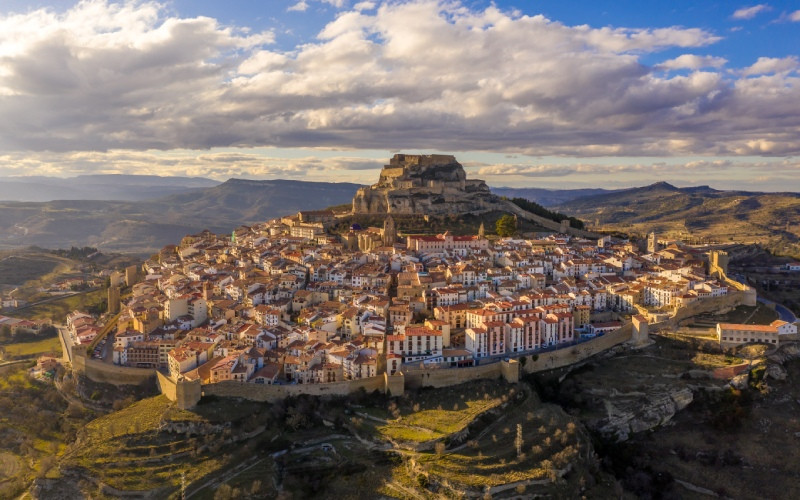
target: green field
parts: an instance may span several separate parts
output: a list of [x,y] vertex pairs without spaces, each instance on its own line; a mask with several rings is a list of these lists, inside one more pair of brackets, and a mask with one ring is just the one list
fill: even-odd
[[417,442],[423,442],[435,439],[443,438],[451,434],[462,430],[480,414],[501,404],[505,398],[501,396],[467,401],[462,400],[455,402],[447,409],[440,405],[435,408],[412,412],[398,419],[389,421],[388,425],[376,427],[378,432],[394,440]]
[[11,344],[2,346],[5,350],[7,357],[19,357],[34,356],[39,354],[50,353],[58,354],[62,353],[61,343],[58,337],[53,337],[33,342],[27,342]]

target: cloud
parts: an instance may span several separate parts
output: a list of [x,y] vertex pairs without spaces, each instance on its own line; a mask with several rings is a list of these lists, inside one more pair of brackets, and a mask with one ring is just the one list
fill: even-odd
[[[720,40],[716,34],[702,29],[678,27],[644,29],[573,26],[492,6],[476,9],[456,1],[423,0],[379,3],[347,10],[345,1],[331,3],[344,9],[311,40],[291,48],[277,48],[272,31],[251,33],[243,27],[223,26],[212,18],[179,18],[156,2],[120,3],[87,0],[62,13],[44,9],[0,17],[0,151],[90,151],[282,147],[318,147],[380,150],[499,151],[516,154],[586,156],[661,156],[695,154],[800,154],[800,81],[788,62],[757,62],[747,70],[725,69],[725,59],[691,54]],[[685,54],[652,67],[642,62],[678,49]],[[662,69],[686,69],[685,74],[663,74]]]
[[513,176],[541,178],[575,176],[596,176],[626,174],[639,174],[639,176],[679,177],[688,178],[693,186],[703,179],[697,177],[706,174],[717,176],[720,170],[733,169],[748,171],[752,175],[758,172],[770,171],[774,174],[784,173],[795,175],[800,172],[800,162],[793,160],[780,160],[764,162],[733,161],[729,159],[718,159],[716,160],[696,160],[679,163],[661,161],[650,163],[617,164],[599,163],[551,164],[498,164],[481,166],[478,170],[478,175],[493,177]]
[[723,66],[727,63],[726,59],[720,57],[708,56],[701,56],[690,54],[684,54],[676,58],[664,62],[657,65],[657,68],[662,69],[674,70],[679,69],[685,69],[698,70],[704,68],[719,68]]
[[[287,12],[304,12],[310,7],[309,3],[305,0],[301,0],[287,8]],[[318,1],[332,6],[338,9],[340,9],[344,7],[347,1],[343,0],[316,0]],[[368,4],[372,2],[362,2],[362,4],[358,4],[355,8],[355,10],[362,10],[357,7],[363,4]],[[372,7],[366,7],[369,8],[374,8]]]
[[747,76],[780,73],[786,73],[796,71],[800,66],[797,56],[790,56],[783,58],[777,58],[761,57],[751,66],[743,70],[743,74]]
[[744,7],[737,10],[732,14],[732,19],[739,19],[746,20],[751,19],[760,13],[765,12],[771,10],[771,7],[766,4],[760,4],[748,7]]
[[223,181],[233,177],[259,179],[296,177],[311,180],[330,180],[331,171],[337,172],[335,181],[371,183],[375,181],[382,165],[386,162],[386,158],[367,158],[356,156],[337,156],[319,157],[311,153],[306,156],[289,158],[257,152],[244,152],[216,151],[199,153],[190,151],[174,151],[169,153],[149,151],[112,150],[104,152],[83,152],[61,153],[48,152],[36,153],[12,153],[0,154],[0,176],[23,176],[35,172],[39,175],[63,176],[63,175],[136,173],[142,175],[202,177]]
[[309,7],[308,3],[304,0],[299,1],[293,5],[287,8],[287,11],[292,12],[305,12],[308,8]]
[[791,13],[790,13],[788,17],[790,21],[795,22],[800,22],[800,10],[798,10]]

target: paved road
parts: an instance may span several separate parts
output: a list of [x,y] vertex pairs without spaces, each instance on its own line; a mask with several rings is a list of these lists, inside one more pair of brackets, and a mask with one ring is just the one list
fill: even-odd
[[778,312],[780,320],[790,323],[794,323],[798,321],[798,319],[793,312],[784,306],[762,297],[758,297],[757,301],[768,305],[772,305],[774,304],[776,312]]

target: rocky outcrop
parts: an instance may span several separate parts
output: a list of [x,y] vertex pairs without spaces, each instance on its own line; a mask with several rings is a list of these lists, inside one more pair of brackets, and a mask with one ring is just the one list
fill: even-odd
[[677,412],[681,411],[693,401],[693,394],[690,388],[665,388],[665,390],[645,393],[638,392],[622,394],[613,389],[605,401],[607,417],[589,424],[603,434],[621,441],[626,441],[631,434],[651,429],[665,424],[671,420]]
[[495,210],[508,210],[507,204],[497,196],[492,194],[483,180],[468,180],[462,165],[452,155],[416,155],[396,154],[382,170],[378,183],[368,187],[360,188],[353,199],[353,214],[399,214],[442,215],[458,213],[471,213]]

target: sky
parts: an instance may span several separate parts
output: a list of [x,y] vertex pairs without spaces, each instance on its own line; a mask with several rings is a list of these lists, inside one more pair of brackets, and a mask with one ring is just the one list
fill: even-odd
[[483,178],[492,186],[563,188],[640,186],[663,180],[680,186],[709,185],[719,189],[800,191],[800,1],[745,3],[730,0],[658,2],[420,0],[394,1],[330,0],[255,0],[73,1],[3,0],[0,4],[0,176],[118,173],[261,179],[283,178],[372,184],[391,155],[398,152],[454,154],[472,178]]

